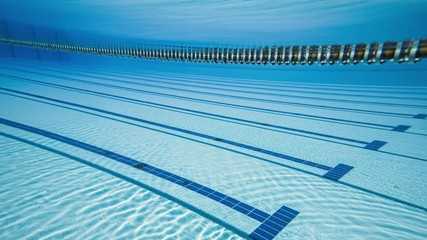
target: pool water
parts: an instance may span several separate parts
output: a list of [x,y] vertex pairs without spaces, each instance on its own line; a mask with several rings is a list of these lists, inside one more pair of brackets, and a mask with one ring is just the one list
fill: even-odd
[[[426,61],[412,64],[308,66],[234,65],[175,62],[95,56],[20,47],[0,44],[0,239],[330,239],[427,239],[427,104]],[[10,38],[53,39],[55,29],[60,28],[58,39],[74,38],[84,41],[92,37],[97,41],[108,35],[131,44],[141,37],[147,42],[183,42],[189,45],[240,44],[310,44],[318,40],[306,37],[330,29],[317,37],[320,42],[351,41],[381,41],[425,37],[427,32],[418,24],[404,24],[389,16],[415,14],[420,8],[402,11],[423,2],[413,2],[406,6],[396,3],[385,6],[390,12],[379,14],[379,3],[355,3],[341,5],[333,1],[315,4],[292,2],[288,4],[224,2],[197,4],[193,2],[139,4],[128,0],[113,13],[114,3],[107,1],[100,8],[97,16],[90,16],[92,4],[66,2],[44,9],[30,4],[24,7],[5,0],[2,10]],[[290,13],[312,6],[314,16],[345,11],[361,18],[335,23],[328,17],[311,27],[293,21],[287,28],[275,22],[282,10]],[[13,13],[19,8],[30,13],[27,21],[39,21],[33,36],[27,34],[24,22],[17,23]],[[60,15],[70,6],[79,16],[73,30],[69,18]],[[368,26],[360,36],[347,29],[375,21],[384,27]],[[403,29],[400,35],[386,31],[390,22]],[[163,9],[159,14],[136,15],[144,9]],[[54,24],[40,16],[50,11],[58,21]],[[127,11],[128,27],[123,20],[114,22],[115,17]],[[235,13],[213,21],[215,13]],[[250,17],[256,9],[269,15]],[[134,31],[138,19],[148,24]],[[260,21],[268,27],[261,30],[260,26],[251,24]],[[264,34],[272,32],[278,33],[270,39]],[[303,29],[309,32],[286,36]],[[204,16],[197,11],[212,9]],[[287,19],[306,15],[292,14]],[[170,15],[175,10],[181,14]]]

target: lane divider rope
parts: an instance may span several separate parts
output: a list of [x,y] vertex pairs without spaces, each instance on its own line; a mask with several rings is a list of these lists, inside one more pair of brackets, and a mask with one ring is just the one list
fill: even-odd
[[212,47],[164,45],[135,45],[113,44],[102,43],[96,44],[66,43],[47,43],[32,41],[28,41],[5,38],[0,38],[0,43],[12,45],[69,52],[110,56],[173,61],[207,63],[274,65],[311,65],[315,63],[322,65],[340,63],[344,65],[363,63],[371,64],[375,63],[396,62],[400,63],[407,62],[417,62],[423,58],[427,58],[427,39],[415,40],[407,40],[400,42],[390,42],[363,44],[325,45],[295,46],[275,46],[248,48]]

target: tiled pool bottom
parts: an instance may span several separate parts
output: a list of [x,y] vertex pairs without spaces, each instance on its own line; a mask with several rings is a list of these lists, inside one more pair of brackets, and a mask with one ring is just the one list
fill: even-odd
[[35,62],[22,64],[3,62],[1,75],[1,109],[2,155],[2,199],[6,199],[0,218],[6,238],[38,238],[60,236],[72,238],[139,238],[223,239],[245,237],[260,239],[350,239],[370,238],[423,239],[426,235],[426,197],[425,138],[426,89],[421,87],[403,88],[382,88],[327,85],[231,79],[155,72],[101,72],[94,69]]

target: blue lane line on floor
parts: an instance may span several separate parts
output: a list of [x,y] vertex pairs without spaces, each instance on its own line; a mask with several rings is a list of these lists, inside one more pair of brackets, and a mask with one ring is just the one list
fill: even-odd
[[[160,127],[196,136],[211,140],[218,141],[234,146],[240,147],[251,150],[257,152],[280,158],[285,160],[290,161],[312,167],[328,171],[335,169],[331,167],[321,164],[320,164],[294,157],[279,153],[264,149],[224,139],[192,131],[163,124],[142,119],[121,114],[105,110],[73,103],[65,101],[37,95],[33,94],[27,94],[27,95],[36,97],[54,102],[68,105],[86,109],[128,119],[159,127]],[[15,92],[19,93],[19,91],[12,90]]]
[[344,164],[339,164],[331,170],[322,176],[324,177],[333,180],[337,181],[350,171],[354,167]]
[[[238,96],[226,94],[214,93],[192,90],[170,87],[159,86],[150,84],[144,84],[140,83],[140,85],[156,88],[178,91],[194,93],[206,95],[217,96],[237,99],[241,99],[253,101],[262,102],[281,104],[286,104],[296,106],[301,106],[311,108],[328,109],[340,111],[344,111],[364,113],[369,114],[384,115],[400,117],[409,117],[411,118],[415,116],[414,114],[400,113],[379,111],[353,108],[337,107],[325,105],[311,104],[302,103],[285,101],[273,100],[262,99],[258,98]],[[28,70],[17,69],[6,67],[9,69],[17,71],[21,71],[36,74],[40,74],[52,77],[64,78],[65,79],[69,77],[62,76],[46,73],[41,73]],[[111,81],[124,82],[128,82],[130,81],[118,80],[108,80]],[[84,82],[90,82],[92,81],[78,80]],[[102,84],[101,82],[97,84]],[[105,85],[110,85],[109,83]]]
[[[238,93],[259,95],[263,95],[279,97],[304,99],[334,102],[345,103],[363,104],[374,105],[380,105],[400,107],[405,107],[426,108],[427,105],[408,104],[390,103],[382,102],[366,101],[358,100],[336,99],[308,96],[303,96],[286,94],[270,93],[258,92],[242,90],[221,88],[209,86],[204,86],[194,85],[182,83],[182,81],[165,81],[159,80],[155,78],[145,78],[146,81],[169,85],[179,85],[185,87],[197,88],[230,92],[234,92]],[[166,86],[141,83],[104,77],[95,77],[107,80],[139,85],[145,86],[146,85],[160,87],[168,87]],[[278,101],[276,100],[260,98],[255,98],[263,101]],[[144,80],[140,78],[122,77],[120,78],[128,78],[142,81]],[[85,76],[89,77],[94,78],[94,76],[89,75],[85,74],[77,73],[79,75]],[[186,91],[198,91],[182,88],[177,88]],[[299,104],[301,103],[295,102],[285,102],[291,104]],[[220,93],[205,92],[211,94],[218,94]],[[243,96],[235,96],[238,97],[245,97]]]
[[416,115],[412,118],[421,119],[426,119],[427,118],[427,114],[418,114]]
[[[157,75],[143,76],[134,77],[127,75],[115,75],[117,77],[125,78],[129,78],[137,80],[142,80],[141,78],[151,79],[155,77],[165,79],[170,82],[175,82],[180,81],[191,82],[199,84],[202,84],[206,86],[215,85],[229,87],[238,88],[242,88],[258,90],[286,92],[301,93],[307,94],[322,95],[329,95],[333,94],[335,96],[354,97],[371,98],[394,99],[402,99],[402,97],[392,96],[365,95],[355,94],[350,94],[325,92],[321,92],[301,90],[294,90],[273,88],[255,87],[249,87],[245,85],[218,84],[218,82],[214,81],[208,82],[202,82],[193,80],[189,80],[185,77],[181,78],[161,76]],[[405,97],[405,99],[423,101],[427,100],[427,98],[411,97]],[[109,76],[114,76],[113,74],[108,73]],[[91,73],[94,74],[103,74],[98,72],[99,73]],[[60,71],[59,69],[55,71]],[[267,91],[263,93],[268,93]]]
[[[245,86],[255,85],[254,89],[263,89],[257,86],[265,87],[267,85],[274,88],[271,90],[288,91],[280,87],[289,88],[295,88],[307,90],[307,89],[335,91],[376,93],[409,94],[416,94],[425,96],[426,92],[412,92],[402,91],[400,87],[398,91],[386,91],[385,92],[382,87],[377,87],[358,85],[355,87],[363,89],[355,89],[353,85],[346,86],[334,84],[324,84],[292,82],[280,82],[272,80],[243,79],[215,76],[184,74],[145,70],[143,71],[139,71],[133,76],[140,77],[148,75],[156,77],[163,77],[172,78],[181,77],[187,79],[191,79],[210,83],[215,82],[215,83],[222,82],[237,84],[240,84],[236,87],[240,87],[242,84]],[[123,74],[128,74],[121,69],[120,71],[106,72],[105,69],[97,69],[90,71],[86,69],[76,69],[73,67],[67,66],[68,71],[83,71],[94,74],[105,74],[113,76],[123,77]],[[36,63],[32,63],[29,65],[20,63],[20,66],[24,66],[32,68],[42,67],[42,65]],[[424,100],[426,98],[421,98],[405,97],[405,99]],[[51,69],[58,69],[58,65],[48,67]],[[380,92],[374,89],[376,89],[382,89]],[[374,90],[363,90],[369,88]],[[59,66],[63,71],[63,66]],[[12,66],[16,66],[15,62]],[[396,90],[396,87],[391,88]],[[401,98],[400,96],[395,98]]]
[[[101,95],[106,95],[110,97],[122,99],[129,101],[132,101],[144,104],[147,104],[155,106],[162,107],[193,113],[214,117],[220,118],[247,123],[259,125],[265,127],[269,127],[284,130],[307,134],[344,141],[359,144],[368,145],[369,142],[353,139],[326,134],[309,131],[282,126],[249,120],[216,114],[210,113],[189,109],[171,106],[170,105],[160,104],[152,102],[129,98],[114,95],[99,93],[101,92],[90,91],[91,93]],[[28,93],[13,90],[0,87],[1,90],[8,91],[18,92],[21,94],[28,95]],[[66,86],[63,87],[67,88]],[[81,91],[83,90],[78,90]]]
[[373,141],[369,144],[366,146],[364,147],[367,149],[374,150],[378,150],[386,144],[387,144],[387,142],[375,140]]
[[[345,102],[360,104],[367,104],[382,105],[404,107],[419,107],[423,108],[427,107],[427,105],[408,104],[394,103],[379,102],[358,100],[338,99],[334,98],[335,99],[328,98],[308,96],[295,95],[275,93],[256,92],[252,91],[243,90],[231,89],[209,86],[204,86],[187,84],[182,82],[195,82],[190,80],[184,79],[180,80],[166,79],[160,77],[160,81],[158,76],[149,77],[149,76],[142,77],[122,76],[115,76],[124,79],[133,79],[141,82],[126,81],[104,76],[96,76],[88,74],[81,73],[81,71],[72,73],[61,70],[53,70],[58,73],[72,74],[92,78],[104,79],[109,81],[113,81],[133,84],[138,85],[146,85],[140,81],[152,83],[154,82],[162,84],[173,85],[175,86],[178,85],[186,87],[206,89],[212,89],[221,91],[234,92],[248,94],[263,95],[281,97],[285,97],[305,99],[318,100],[322,101]],[[263,100],[269,100],[268,98]],[[154,85],[160,87],[162,86]],[[357,96],[361,95],[354,95]]]
[[[116,77],[129,79],[142,80],[151,80],[154,78],[158,79],[159,78],[164,80],[170,83],[179,83],[186,82],[200,84],[204,86],[209,86],[213,85],[225,87],[239,88],[259,90],[287,92],[320,95],[331,95],[331,92],[307,91],[307,89],[303,90],[294,90],[274,88],[265,88],[265,83],[261,86],[255,87],[251,87],[246,85],[224,84],[219,82],[215,79],[214,81],[205,79],[197,78],[192,78],[186,75],[182,76],[178,75],[179,74],[173,76],[165,74],[157,74],[157,75],[152,72],[148,72],[143,75],[138,74],[129,75],[125,73],[121,72],[102,72],[94,70],[69,68],[65,69],[63,68],[59,69],[55,66],[47,66],[38,64],[34,64],[30,66],[21,64],[21,66],[33,68],[35,66],[38,68],[42,68],[49,71],[54,71],[58,73],[73,74],[95,78],[99,77],[99,75]],[[392,96],[370,95],[350,94],[342,93],[338,93],[334,92],[333,95],[336,96],[355,97],[368,98],[401,99],[403,98],[400,96]],[[405,96],[405,99],[423,101],[427,100],[427,98],[413,97]],[[87,74],[82,74],[83,71]],[[269,92],[262,92],[265,93]]]
[[285,226],[289,224],[289,223],[300,213],[296,211],[285,206],[283,206],[277,211],[269,217],[255,230],[249,235],[250,238],[256,240],[269,240],[274,238],[281,230]]
[[[135,168],[173,183],[209,198],[262,223],[257,229],[261,228],[273,237],[266,239],[273,239],[299,212],[285,206],[281,207],[278,211],[271,215],[226,195],[207,187],[190,180],[161,169],[116,153],[79,141],[54,133],[5,119],[0,118],[0,123],[12,127],[36,134],[58,141],[98,154],[108,158]],[[290,219],[288,212],[294,213],[294,216]],[[272,225],[274,229],[268,232]]]
[[410,128],[410,126],[406,125],[400,125],[396,126],[396,127],[391,130],[393,131],[400,132],[404,132]]
[[[174,77],[179,76],[183,78],[189,78],[195,80],[201,80],[205,82],[223,82],[237,84],[252,85],[265,87],[267,85],[271,87],[277,87],[273,89],[284,90],[280,87],[289,88],[298,88],[306,90],[307,89],[337,91],[354,92],[381,93],[408,94],[412,94],[425,95],[425,92],[407,92],[399,90],[400,91],[383,91],[384,88],[378,87],[373,88],[367,85],[366,86],[360,85],[350,85],[346,86],[338,84],[326,84],[291,82],[286,82],[270,80],[249,79],[231,78],[222,77],[218,76],[196,75],[183,74],[167,72],[151,71],[145,71],[143,72],[139,71],[137,76],[142,76],[139,74],[147,74],[155,76],[159,76]],[[106,73],[109,75],[120,74],[124,74],[123,72],[119,72],[115,71],[114,73],[110,72]],[[104,75],[105,73],[104,69],[100,69],[97,72],[100,70]],[[33,64],[27,67],[34,67],[34,63],[30,63]],[[368,88],[373,89],[375,90],[364,90]],[[382,89],[380,92],[374,89]],[[363,89],[356,89],[361,87]],[[84,70],[87,72],[89,70]],[[399,87],[394,87],[395,89]]]
[[[217,114],[203,112],[190,109],[183,108],[162,104],[151,102],[139,100],[137,99],[124,97],[116,95],[99,92],[78,88],[70,87],[62,85],[50,83],[44,83],[42,84],[50,85],[56,87],[70,89],[68,90],[83,92],[97,95],[101,95],[120,99],[130,101],[162,107],[194,113],[198,114],[202,114],[208,116],[217,117],[225,119],[237,121],[264,126],[285,130],[314,135],[322,137],[325,137],[354,143],[367,145],[370,144],[369,142],[353,139],[336,136],[331,135],[327,134],[319,133],[298,129],[281,126],[259,122],[243,119],[225,116]],[[392,129],[392,131],[403,132],[410,128],[410,126],[398,125]],[[41,82],[34,80],[27,80],[30,81]],[[3,89],[7,91],[9,89]]]
[[[143,75],[129,75],[125,73],[120,73],[102,72],[91,70],[83,69],[72,69],[68,68],[67,70],[61,69],[56,68],[58,67],[50,67],[46,70],[52,71],[53,68],[55,72],[60,72],[68,74],[79,74],[83,76],[97,77],[96,75],[106,75],[116,77],[124,78],[128,78],[138,80],[157,78],[160,78],[173,83],[178,82],[191,82],[207,86],[213,85],[226,87],[241,88],[260,90],[299,93],[321,95],[329,95],[333,94],[330,92],[308,91],[304,88],[306,90],[294,90],[275,88],[264,87],[269,85],[268,83],[255,87],[251,87],[244,83],[240,83],[240,85],[219,83],[216,79],[214,81],[210,80],[197,78],[198,79],[191,78],[184,76],[156,75],[152,73],[148,73]],[[392,96],[370,95],[350,94],[342,93],[338,93],[334,92],[333,95],[336,96],[354,97],[371,98],[396,99],[402,99],[402,96]],[[405,97],[405,99],[423,101],[427,100],[427,98],[413,97]],[[80,73],[83,71],[89,73],[84,75]],[[37,64],[37,67],[43,67]],[[285,86],[285,88],[289,88],[289,86]],[[95,74],[95,75],[90,75],[87,74]],[[29,67],[34,67],[32,66],[26,66]],[[381,92],[384,93],[389,93],[387,92]]]
[[[361,125],[384,128],[386,128],[390,130],[394,128],[395,126],[373,123],[364,122],[328,117],[306,114],[285,111],[263,108],[242,105],[201,99],[169,94],[149,91],[124,87],[108,84],[106,84],[76,79],[68,77],[62,77],[68,81],[88,83],[89,84],[112,88],[135,92],[142,93],[159,96],[171,98],[182,99],[186,101],[190,101],[199,102],[207,104],[217,105],[229,107],[233,108],[244,109],[255,111],[266,112],[275,114],[288,115],[305,118],[314,119],[318,121],[322,121],[339,122],[343,124],[356,125],[360,126]],[[97,93],[86,89],[75,88],[58,84],[50,83],[31,79],[22,77],[15,76],[4,74],[0,74],[0,76],[16,79],[20,81],[25,81],[43,85],[56,86],[62,88],[73,89],[77,91],[90,92],[97,94]],[[103,93],[98,93],[99,94],[107,96],[114,96],[114,95]],[[127,98],[121,97],[123,99]]]

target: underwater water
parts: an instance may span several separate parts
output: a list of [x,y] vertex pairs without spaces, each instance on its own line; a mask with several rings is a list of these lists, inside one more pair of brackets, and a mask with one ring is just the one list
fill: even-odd
[[[401,63],[330,65],[227,64],[156,60],[97,55],[0,43],[0,239],[426,239],[427,232],[427,61]],[[54,44],[93,44],[101,47],[122,45],[129,46],[164,45],[215,48],[248,48],[275,46],[352,44],[423,39],[427,36],[427,26],[422,14],[427,10],[425,1],[207,1],[131,1],[5,1],[0,1],[0,38]]]

